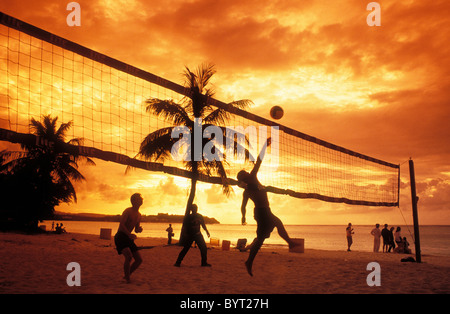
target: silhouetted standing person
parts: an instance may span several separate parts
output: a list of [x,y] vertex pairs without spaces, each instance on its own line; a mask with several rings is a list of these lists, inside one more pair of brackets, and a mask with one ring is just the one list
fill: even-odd
[[398,226],[394,234],[394,238],[395,242],[397,245],[397,246],[401,246],[402,244],[401,228],[402,227]]
[[352,225],[353,224],[349,223],[347,228],[346,229],[346,234],[348,247],[347,251],[351,252],[351,249],[350,249],[353,242],[352,238],[352,234],[354,234],[353,230]]
[[385,224],[384,227],[381,232],[381,235],[383,239],[383,252],[388,252],[390,236],[390,231],[388,229],[388,224]]
[[395,249],[395,247],[394,237],[393,230],[396,228],[392,227],[391,227],[389,231],[389,245],[388,252],[392,252],[390,251]]
[[192,243],[195,241],[197,245],[200,250],[201,256],[201,267],[210,267],[211,265],[207,263],[207,248],[202,234],[200,230],[200,225],[206,232],[208,237],[210,237],[209,232],[206,227],[203,216],[197,213],[198,208],[196,204],[192,204],[190,208],[191,212],[187,218],[186,225],[186,235],[187,237],[184,243],[184,247],[180,253],[174,266],[179,267],[181,266],[181,263],[187,253],[191,247]]
[[173,235],[174,237],[173,229],[171,224],[169,224],[169,226],[166,230],[168,234],[168,245],[171,245],[172,239]]
[[276,227],[279,234],[289,245],[291,247],[297,244],[289,237],[281,220],[272,213],[270,208],[266,190],[260,183],[256,176],[259,169],[267,147],[271,143],[271,139],[269,138],[262,149],[254,166],[251,172],[249,173],[243,170],[238,173],[237,177],[240,187],[245,189],[243,195],[243,199],[241,207],[242,219],[242,225],[246,224],[246,206],[249,198],[252,200],[255,206],[254,209],[254,218],[257,223],[257,235],[250,247],[250,251],[248,259],[245,263],[249,275],[253,276],[252,269],[253,261],[266,238],[269,238],[272,231]]
[[[130,281],[130,275],[139,267],[142,262],[142,259],[137,247],[134,242],[136,235],[131,233],[134,229],[136,233],[140,233],[143,229],[140,225],[141,215],[138,210],[143,203],[143,197],[138,193],[134,193],[130,199],[132,206],[124,210],[122,214],[118,230],[114,237],[115,243],[118,253],[124,255],[124,277],[128,284]],[[134,257],[134,263],[130,263]]]
[[381,232],[379,228],[379,224],[376,224],[375,228],[373,230],[372,228],[371,235],[375,236],[374,237],[374,242],[373,251],[375,252],[379,252],[380,242]]

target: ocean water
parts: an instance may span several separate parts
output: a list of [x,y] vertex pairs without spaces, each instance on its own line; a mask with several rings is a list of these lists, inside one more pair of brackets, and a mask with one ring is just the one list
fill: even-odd
[[[290,236],[294,238],[301,238],[305,239],[305,249],[340,250],[347,250],[346,231],[345,233],[346,225],[285,225],[286,229]],[[426,225],[419,228],[420,237],[421,255],[450,256],[450,226],[432,226]],[[245,237],[250,244],[256,235],[256,225],[252,224],[243,226],[236,224],[211,224],[207,226],[212,238],[231,241],[232,245],[236,245],[237,240]],[[112,235],[116,233],[119,223],[117,222],[79,221],[55,221],[55,225],[62,222],[68,232],[100,235],[100,228],[108,228],[112,229]],[[369,233],[375,226],[361,225],[353,225],[354,230],[352,251],[358,251],[371,252],[373,248],[373,236]],[[143,231],[138,237],[167,237],[166,229],[169,223],[142,223]],[[287,245],[274,228],[270,238],[266,239],[265,246],[285,246]],[[400,226],[402,230],[402,237],[406,237],[414,255],[415,249],[413,238],[414,231],[412,226]],[[181,224],[176,223],[171,225],[175,234],[174,239],[178,239],[181,228]],[[52,221],[45,221],[46,228],[50,231]],[[206,233],[202,230],[207,243],[209,243]]]

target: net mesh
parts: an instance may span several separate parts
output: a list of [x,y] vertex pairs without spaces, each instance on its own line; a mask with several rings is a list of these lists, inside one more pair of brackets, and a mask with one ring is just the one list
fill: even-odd
[[176,102],[184,96],[154,84],[51,44],[5,26],[1,26],[1,56],[1,83],[0,126],[19,132],[30,132],[29,123],[32,116],[36,119],[43,115],[50,114],[58,117],[59,122],[73,121],[73,127],[69,130],[71,137],[81,137],[85,139],[85,145],[126,155],[135,155],[145,134],[164,125],[164,122],[149,115],[143,110],[145,99],[154,97],[161,98],[173,98]]
[[[31,119],[50,114],[61,122],[73,121],[73,125],[68,134],[68,138],[83,137],[85,146],[127,158],[134,158],[145,136],[154,131],[172,124],[145,112],[145,100],[150,98],[169,99],[179,103],[187,94],[186,90],[181,86],[71,42],[1,13],[0,38],[0,128],[25,135],[31,132],[29,125]],[[272,192],[303,198],[314,198],[326,201],[365,205],[398,206],[398,189],[399,167],[395,165],[342,148],[241,110],[230,110],[230,118],[225,126],[232,128],[242,127],[245,131],[256,130],[256,137],[251,137],[247,132],[250,142],[246,147],[256,156],[267,137],[271,136],[273,141],[268,150],[257,178]],[[238,171],[244,168],[251,169],[252,165],[238,160],[227,159],[227,177],[235,178]],[[169,160],[157,171],[169,167],[183,169],[183,163]],[[228,108],[226,104],[214,99],[212,105]],[[183,171],[172,174],[186,175]]]

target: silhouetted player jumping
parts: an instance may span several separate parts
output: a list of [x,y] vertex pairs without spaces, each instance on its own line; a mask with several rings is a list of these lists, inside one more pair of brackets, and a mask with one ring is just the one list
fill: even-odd
[[264,157],[267,146],[271,144],[271,139],[269,138],[262,149],[254,166],[250,174],[242,169],[237,175],[237,179],[240,187],[245,189],[243,195],[243,199],[241,207],[242,217],[242,224],[246,225],[246,206],[249,198],[252,200],[255,206],[254,211],[254,218],[257,223],[257,237],[255,238],[250,246],[250,253],[248,259],[245,263],[248,272],[252,277],[252,267],[254,259],[266,238],[269,238],[272,231],[276,227],[279,234],[289,245],[289,247],[295,246],[297,244],[288,235],[281,220],[272,213],[270,208],[266,190],[257,179],[257,173]]

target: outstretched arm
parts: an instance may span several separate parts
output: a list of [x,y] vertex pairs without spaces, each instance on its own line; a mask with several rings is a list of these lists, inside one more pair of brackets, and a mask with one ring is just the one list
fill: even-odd
[[243,199],[241,207],[242,219],[241,218],[242,225],[244,225],[246,224],[246,220],[245,215],[246,217],[246,207],[248,200],[248,196],[245,191],[243,195]]
[[260,154],[259,154],[256,162],[251,172],[250,173],[251,176],[256,176],[257,172],[258,172],[265,155],[267,147],[271,145],[271,138],[268,138],[266,142],[262,148]]
[[201,224],[202,228],[206,231],[208,237],[210,237],[210,235],[209,231],[208,231],[205,223],[203,218],[202,216]]

